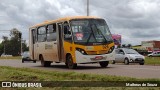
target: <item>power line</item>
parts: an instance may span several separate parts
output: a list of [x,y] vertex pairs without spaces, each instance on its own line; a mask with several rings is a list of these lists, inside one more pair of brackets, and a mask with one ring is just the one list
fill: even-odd
[[10,30],[0,30],[1,31],[12,31]]

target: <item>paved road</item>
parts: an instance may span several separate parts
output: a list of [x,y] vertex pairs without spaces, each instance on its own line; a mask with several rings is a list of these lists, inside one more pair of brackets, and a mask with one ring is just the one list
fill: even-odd
[[116,65],[108,64],[110,65],[106,68],[100,68],[99,64],[78,64],[78,68],[73,70],[66,68],[64,63],[52,63],[51,67],[42,67],[40,63],[40,62],[35,63],[29,62],[21,63],[21,60],[0,60],[0,66],[4,66],[19,67],[33,68],[40,69],[55,71],[61,71],[65,72],[72,71],[82,73],[98,74],[102,74],[106,75],[104,74],[119,76],[123,76],[139,78],[160,78],[160,66],[141,65],[137,64],[126,65],[120,64],[114,64]]

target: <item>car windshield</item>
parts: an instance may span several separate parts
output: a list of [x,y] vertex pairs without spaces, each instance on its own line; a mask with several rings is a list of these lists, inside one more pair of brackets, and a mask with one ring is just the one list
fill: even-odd
[[87,19],[83,20],[83,19],[81,20],[72,20],[71,23],[71,27],[73,32],[74,40],[75,43],[83,44],[87,44],[85,45],[90,44],[97,43],[101,44],[114,42],[113,41],[111,35],[111,34],[107,25],[105,21],[106,20],[100,19]]
[[140,54],[138,52],[132,49],[124,49],[125,53],[128,54]]
[[24,51],[23,56],[29,56],[29,52],[25,52]]

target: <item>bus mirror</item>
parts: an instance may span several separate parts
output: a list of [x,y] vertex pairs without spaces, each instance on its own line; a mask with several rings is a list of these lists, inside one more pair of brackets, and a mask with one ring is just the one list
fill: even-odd
[[73,37],[69,34],[65,34],[64,36],[66,40],[71,40],[72,38]]

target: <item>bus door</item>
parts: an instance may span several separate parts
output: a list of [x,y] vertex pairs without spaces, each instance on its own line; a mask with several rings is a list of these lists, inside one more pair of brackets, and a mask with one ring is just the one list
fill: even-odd
[[62,24],[64,23],[60,23],[56,24],[58,25],[58,37],[57,41],[58,45],[57,47],[58,49],[58,53],[59,61],[63,61],[64,59],[64,53],[63,40],[63,29]]
[[51,24],[47,26],[47,41],[45,43],[45,52],[46,60],[52,61],[59,62],[58,57],[57,42],[57,38],[58,34],[57,36],[56,24],[54,23],[55,24]]
[[31,32],[31,38],[32,40],[31,45],[30,49],[31,47],[31,53],[30,51],[32,59],[34,59],[35,61],[37,54],[36,56],[36,51],[35,53],[37,45],[36,44],[36,38],[37,34],[36,33],[36,29],[32,29]]

